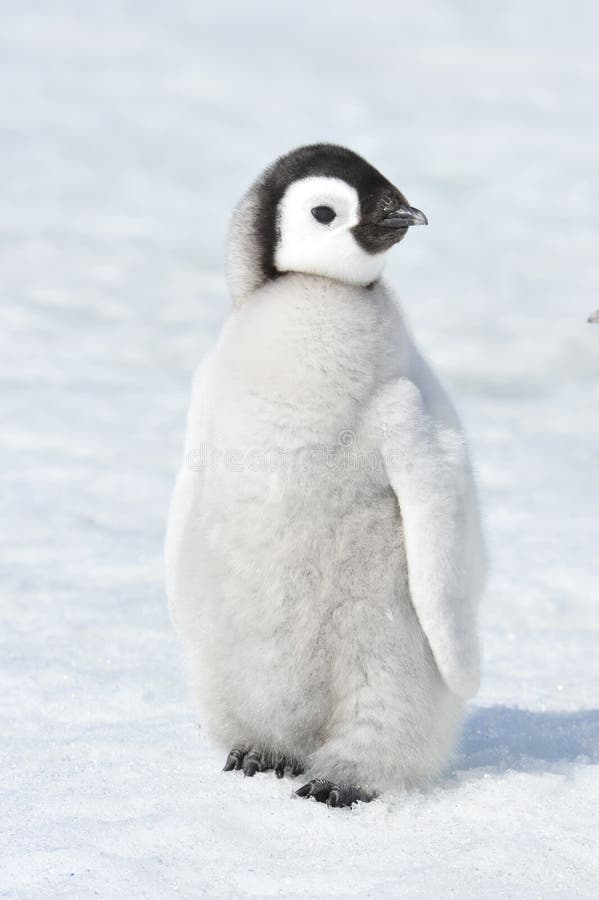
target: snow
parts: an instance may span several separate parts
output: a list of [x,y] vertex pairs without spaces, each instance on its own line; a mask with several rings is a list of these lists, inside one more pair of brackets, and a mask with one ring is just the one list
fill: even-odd
[[[598,307],[599,169],[597,5],[585,2],[476,4],[467,0],[373,0],[367,6],[334,0],[296,8],[266,0],[250,4],[128,1],[4,0],[0,38],[3,137],[0,146],[2,480],[1,779],[0,895],[8,898],[333,897],[596,897],[599,891],[599,670],[597,601],[599,421],[599,327],[585,320]],[[455,759],[435,788],[409,797],[389,795],[349,812],[291,799],[292,781],[220,773],[225,756],[196,725],[162,588],[161,545],[168,499],[179,456],[191,371],[218,331],[229,307],[222,276],[223,241],[230,209],[262,165],[296,144],[325,139],[348,144],[378,165],[430,219],[395,250],[388,272],[419,340],[451,388],[467,426],[479,476],[493,570],[483,615],[485,675]]]

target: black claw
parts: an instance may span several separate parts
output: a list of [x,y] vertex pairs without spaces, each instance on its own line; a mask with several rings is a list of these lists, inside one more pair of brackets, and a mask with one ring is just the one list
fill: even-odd
[[309,797],[311,793],[312,783],[308,782],[300,788],[295,792],[296,796],[301,797]]
[[241,768],[245,752],[242,748],[233,748],[228,755],[223,771],[229,771],[239,769]]
[[360,789],[347,785],[340,785],[331,791],[327,802],[332,807],[340,807],[351,806],[352,804],[360,799]]
[[332,807],[348,807],[357,802],[371,802],[377,795],[374,793],[366,791],[359,786],[349,784],[336,785],[331,792],[327,802]]
[[314,797],[317,802],[326,803],[334,785],[330,782],[322,780],[317,780],[313,784],[312,790],[310,796]]
[[277,778],[282,778],[287,768],[294,777],[303,772],[303,766],[297,759],[274,754],[270,752],[266,753],[256,749],[249,749],[245,747],[234,747],[227,757],[223,771],[229,771],[242,769],[246,777],[252,777],[258,772],[262,772],[273,769]]
[[296,792],[296,796],[307,798],[313,797],[317,802],[327,803],[330,807],[348,807],[357,802],[371,802],[377,795],[365,791],[359,786],[344,784],[335,784],[323,779],[314,779],[303,786]]
[[262,770],[262,756],[258,751],[253,750],[246,754],[243,760],[243,769],[245,777],[253,777],[258,772]]
[[329,795],[334,786],[332,782],[322,779],[313,779],[296,791],[296,796],[303,797],[313,798],[318,802],[326,802]]

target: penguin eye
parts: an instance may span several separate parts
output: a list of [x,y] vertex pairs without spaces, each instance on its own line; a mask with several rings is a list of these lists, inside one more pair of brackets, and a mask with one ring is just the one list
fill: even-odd
[[336,216],[335,211],[331,207],[324,205],[315,207],[311,211],[313,216],[320,224],[330,224]]

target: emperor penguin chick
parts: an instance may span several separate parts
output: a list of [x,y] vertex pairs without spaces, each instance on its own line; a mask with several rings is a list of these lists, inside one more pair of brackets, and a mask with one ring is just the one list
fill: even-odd
[[230,751],[224,768],[307,775],[297,795],[339,806],[370,800],[386,788],[405,789],[430,781],[449,758],[465,700],[477,692],[479,667],[476,613],[485,578],[485,558],[475,489],[460,423],[447,394],[415,346],[394,297],[380,278],[387,251],[427,217],[370,164],[346,148],[324,144],[302,147],[277,160],[256,181],[234,212],[228,246],[228,279],[234,307],[217,342],[194,376],[183,460],[170,508],[166,547],[167,588],[173,621],[184,643],[204,726]]

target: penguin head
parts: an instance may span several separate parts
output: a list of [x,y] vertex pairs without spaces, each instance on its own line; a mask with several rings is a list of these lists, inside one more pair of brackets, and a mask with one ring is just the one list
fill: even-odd
[[376,169],[352,151],[335,145],[319,144],[299,148],[280,158],[259,177],[236,209],[229,238],[228,273],[234,299],[241,299],[264,284],[292,272],[316,275],[356,285],[368,285],[376,281],[382,271],[387,251],[404,237],[410,226],[428,223],[424,214],[410,205],[403,194]]

